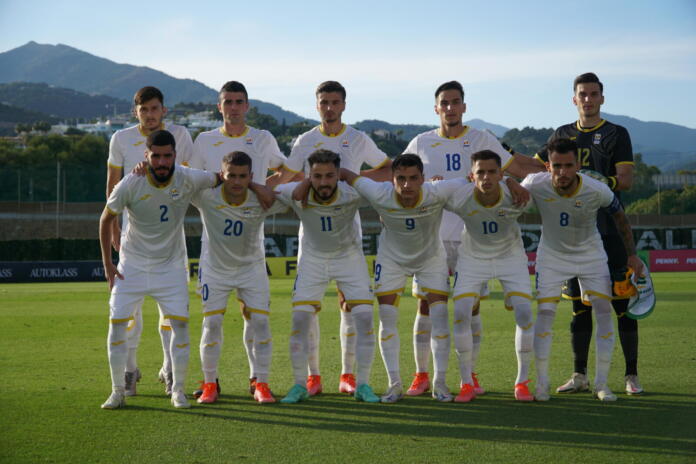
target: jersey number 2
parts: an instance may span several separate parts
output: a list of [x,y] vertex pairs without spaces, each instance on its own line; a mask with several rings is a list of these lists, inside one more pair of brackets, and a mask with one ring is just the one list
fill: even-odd
[[166,205],[160,205],[161,214],[160,219],[161,222],[166,222],[169,220],[167,216],[168,208]]

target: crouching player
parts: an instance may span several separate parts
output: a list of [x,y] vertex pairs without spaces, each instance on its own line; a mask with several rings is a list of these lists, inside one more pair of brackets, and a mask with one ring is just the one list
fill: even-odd
[[272,348],[269,320],[269,284],[265,263],[265,253],[263,237],[264,218],[288,209],[278,202],[266,211],[261,207],[256,195],[248,189],[252,176],[252,160],[245,152],[235,151],[224,156],[222,160],[222,174],[223,184],[214,189],[208,189],[198,192],[192,199],[192,204],[198,208],[208,236],[208,241],[200,263],[200,277],[203,314],[202,334],[200,352],[204,381],[199,403],[213,403],[218,399],[217,372],[223,340],[222,324],[230,293],[235,290],[243,308],[243,316],[254,330],[253,357],[257,374],[254,398],[261,403],[275,402],[268,385],[268,379]]
[[[112,393],[101,408],[114,409],[125,405],[125,373],[128,348],[126,341],[127,324],[145,296],[153,296],[165,318],[170,320],[173,334],[171,345],[173,383],[171,401],[176,408],[190,407],[183,391],[189,357],[188,302],[188,284],[183,226],[184,218],[191,198],[197,191],[215,186],[218,181],[217,174],[176,166],[175,137],[165,129],[150,133],[146,143],[146,175],[128,174],[119,182],[111,193],[100,219],[99,231],[103,264],[111,292],[110,303],[110,324],[107,344],[112,381]],[[118,268],[112,263],[110,247],[113,237],[113,223],[124,210],[128,211],[129,221],[122,244]]]
[[577,145],[571,139],[559,138],[549,143],[548,148],[549,157],[548,172],[528,175],[521,185],[528,189],[540,213],[542,220],[542,236],[537,253],[536,278],[538,309],[535,325],[535,360],[538,378],[534,397],[538,401],[546,401],[550,399],[548,370],[552,338],[552,328],[556,307],[561,295],[563,281],[577,277],[579,281],[583,300],[591,303],[597,322],[595,335],[596,351],[596,371],[594,383],[594,396],[603,401],[615,401],[616,397],[607,385],[615,337],[611,312],[611,280],[605,251],[596,225],[598,209],[605,208],[613,216],[628,256],[628,263],[638,275],[643,275],[643,264],[637,256],[631,230],[620,203],[608,186],[601,182],[578,172]]
[[[435,374],[432,395],[437,401],[448,402],[454,400],[446,384],[446,375],[450,347],[447,302],[449,287],[445,250],[438,234],[445,200],[439,193],[439,186],[429,183],[424,185],[423,164],[419,156],[412,154],[401,154],[394,159],[392,165],[393,182],[378,183],[342,168],[342,178],[352,184],[357,191],[369,201],[379,214],[383,224],[383,229],[380,235],[375,271],[375,290],[379,303],[380,333],[380,349],[389,380],[389,388],[380,400],[385,403],[393,403],[402,399],[403,389],[399,368],[400,342],[397,326],[399,298],[404,289],[407,277],[414,276],[425,293],[429,304],[432,323],[431,341]],[[446,184],[451,181],[444,181],[439,184]]]
[[458,252],[458,259],[454,275],[454,315],[453,336],[460,367],[461,389],[454,402],[469,402],[476,396],[472,376],[472,362],[473,338],[471,326],[472,312],[480,296],[482,285],[491,279],[498,279],[503,287],[506,308],[514,311],[516,326],[515,343],[518,365],[518,371],[514,389],[515,398],[519,401],[532,401],[533,397],[528,390],[528,372],[533,350],[533,318],[531,306],[531,288],[526,256],[517,219],[526,205],[515,207],[510,191],[502,181],[501,157],[491,150],[483,150],[471,155],[471,177],[474,183],[469,183],[462,179],[440,183],[447,198],[446,209],[458,215],[465,223]]
[[330,280],[335,279],[338,289],[342,292],[351,311],[356,333],[356,353],[357,375],[354,397],[357,401],[380,402],[368,384],[375,346],[373,327],[373,295],[366,263],[362,250],[362,243],[356,213],[362,201],[360,195],[345,182],[339,182],[340,159],[338,154],[321,148],[308,157],[310,192],[306,208],[301,202],[292,200],[292,192],[297,186],[297,182],[276,186],[277,199],[292,208],[300,219],[303,231],[300,247],[302,251],[298,259],[297,274],[293,295],[292,331],[290,338],[290,351],[295,383],[281,403],[296,403],[309,397],[308,390],[305,386],[307,379],[310,333],[315,315],[320,309],[325,290]]

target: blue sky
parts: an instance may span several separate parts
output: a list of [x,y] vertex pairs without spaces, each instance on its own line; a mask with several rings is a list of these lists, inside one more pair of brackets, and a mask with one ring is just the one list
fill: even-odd
[[348,104],[344,120],[380,119],[395,123],[437,124],[433,108],[433,92],[439,83],[455,78],[464,84],[468,109],[466,118],[478,118],[510,127],[549,127],[572,121],[578,115],[571,102],[573,77],[585,71],[595,71],[605,84],[605,111],[651,121],[664,121],[696,128],[696,0],[634,1],[596,1],[460,2],[358,1],[339,3],[306,1],[292,2],[209,1],[205,2],[62,2],[0,0],[0,53],[34,40],[40,43],[63,43],[117,62],[153,67],[176,77],[196,79],[215,89],[231,78],[245,82],[251,97],[275,103],[305,116],[315,117],[313,89],[321,80],[338,79],[348,88]]

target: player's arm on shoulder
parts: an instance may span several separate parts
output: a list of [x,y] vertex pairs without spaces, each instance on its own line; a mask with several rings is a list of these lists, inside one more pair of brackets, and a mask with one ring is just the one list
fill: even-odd
[[256,195],[260,204],[264,210],[268,210],[272,206],[276,199],[276,195],[271,187],[253,182],[249,183],[249,189]]
[[346,168],[340,168],[339,173],[339,179],[346,182],[350,185],[352,186],[355,182],[360,176],[361,175],[357,174],[350,170]]
[[523,207],[529,202],[530,198],[530,192],[526,189],[518,182],[514,179],[510,177],[505,177],[505,183],[510,191],[513,200],[513,204],[517,207]]
[[[108,200],[115,187],[121,180],[123,176],[123,168],[109,164],[107,174],[106,199]],[[115,251],[120,251],[121,228],[118,219],[116,220],[112,221],[112,228],[111,243]]]
[[270,187],[274,187],[277,185],[298,181],[304,179],[304,174],[300,171],[296,171],[289,168],[284,164],[277,169],[275,173],[271,175],[266,178],[266,185]]
[[391,167],[392,165],[392,161],[390,158],[386,158],[380,165],[372,169],[364,170],[360,171],[360,175],[371,179],[375,181],[391,181],[392,171]]
[[311,183],[309,178],[305,178],[305,179],[299,182],[293,190],[292,195],[292,199],[295,201],[300,201],[303,207],[306,207],[308,200],[310,191]]

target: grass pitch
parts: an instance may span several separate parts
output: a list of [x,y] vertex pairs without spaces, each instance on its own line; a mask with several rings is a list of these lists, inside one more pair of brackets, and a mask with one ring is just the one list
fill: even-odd
[[[340,357],[335,289],[328,290],[321,315],[321,362],[325,393],[298,405],[258,405],[247,392],[248,367],[241,340],[241,317],[231,304],[225,320],[225,340],[220,369],[222,393],[219,403],[175,411],[155,377],[162,360],[154,301],[145,300],[145,328],[139,352],[139,365],[143,373],[136,397],[128,399],[124,410],[104,411],[98,408],[111,391],[106,352],[108,290],[105,283],[75,284],[9,284],[0,286],[0,369],[4,399],[0,404],[0,462],[115,462],[215,463],[220,462],[376,462],[383,463],[438,462],[696,462],[696,356],[693,330],[696,320],[693,304],[696,273],[654,273],[659,305],[653,315],[640,322],[640,375],[647,394],[628,398],[623,392],[623,359],[618,340],[609,384],[619,395],[619,402],[603,405],[588,394],[554,395],[548,403],[520,404],[513,400],[512,389],[516,370],[513,315],[503,309],[499,286],[493,286],[492,298],[482,304],[484,338],[477,372],[488,393],[469,404],[439,404],[428,396],[408,398],[394,405],[356,403],[352,398],[337,393]],[[271,386],[279,400],[292,384],[288,347],[291,280],[272,280],[272,324],[274,340]],[[553,387],[566,380],[572,370],[568,328],[570,305],[562,302],[558,309],[550,374]],[[402,376],[407,385],[413,370],[411,334],[415,301],[405,296],[401,302]],[[186,391],[192,391],[201,377],[197,345],[200,338],[200,301],[191,293],[191,359]],[[386,389],[386,375],[377,349],[371,383],[378,395]],[[458,383],[456,356],[451,354],[448,384],[454,392]]]

